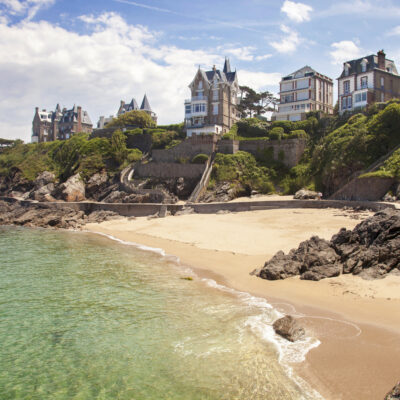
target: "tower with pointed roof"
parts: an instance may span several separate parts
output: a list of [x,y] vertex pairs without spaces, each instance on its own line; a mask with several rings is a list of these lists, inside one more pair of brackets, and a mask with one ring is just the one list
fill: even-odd
[[284,120],[297,121],[306,119],[306,114],[311,111],[320,111],[327,114],[333,114],[333,80],[330,78],[316,71],[308,65],[282,78],[280,85],[280,102],[277,112],[272,115],[272,120]]
[[145,94],[142,101],[140,108],[139,108],[138,104],[134,98],[133,97],[131,101],[128,105],[122,100],[121,100],[119,109],[117,113],[117,117],[127,112],[135,110],[139,110],[144,111],[148,114],[150,115],[153,120],[153,121],[157,123],[157,117],[156,113],[152,110],[148,99],[146,94]]
[[212,70],[208,71],[204,71],[199,67],[193,80],[189,86],[192,98],[185,100],[185,126],[187,137],[190,137],[194,135],[213,134],[221,135],[229,131],[233,124],[240,119],[240,115],[237,110],[239,85],[236,71],[232,72],[229,59],[225,58],[224,66],[222,71],[213,66]]

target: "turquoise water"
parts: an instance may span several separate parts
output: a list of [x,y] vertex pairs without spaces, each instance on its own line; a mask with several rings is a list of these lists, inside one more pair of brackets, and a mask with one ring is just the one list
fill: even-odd
[[91,234],[20,228],[0,227],[0,387],[1,399],[278,399],[316,398],[301,381],[289,377],[285,361],[299,358],[309,342],[290,347],[274,337],[270,325],[278,314],[264,301],[214,286],[212,282],[194,277],[193,281],[181,279],[190,273],[167,258]]

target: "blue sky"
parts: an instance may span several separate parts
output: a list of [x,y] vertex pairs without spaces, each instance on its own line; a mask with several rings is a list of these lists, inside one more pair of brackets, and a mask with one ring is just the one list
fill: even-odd
[[183,120],[183,101],[189,94],[188,86],[199,64],[207,70],[214,64],[221,66],[225,56],[230,57],[232,67],[238,69],[239,83],[256,88],[277,92],[280,77],[296,70],[307,64],[334,79],[340,75],[343,61],[374,53],[383,48],[388,57],[400,64],[400,0],[340,0],[336,1],[242,0],[193,2],[188,0],[99,0],[95,1],[69,0],[0,0],[0,137],[30,139],[34,106],[53,110],[57,103],[67,107],[78,104],[88,111],[94,124],[99,116],[115,114],[121,99],[128,101],[134,96],[139,103],[146,92],[160,123],[178,122]]

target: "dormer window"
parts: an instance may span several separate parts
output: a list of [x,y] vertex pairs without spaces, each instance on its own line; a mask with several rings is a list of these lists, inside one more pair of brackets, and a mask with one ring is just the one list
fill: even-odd
[[200,90],[203,89],[203,82],[201,81],[199,81],[198,86],[199,91]]
[[347,63],[345,63],[344,66],[344,72],[345,76],[348,76],[349,74],[350,65]]
[[367,68],[368,60],[364,58],[361,62],[361,72],[366,72]]

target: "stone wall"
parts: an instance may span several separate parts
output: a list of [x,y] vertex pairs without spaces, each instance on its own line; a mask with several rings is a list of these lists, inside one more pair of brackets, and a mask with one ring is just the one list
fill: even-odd
[[306,147],[306,139],[299,139],[275,140],[247,140],[239,142],[239,150],[248,152],[256,156],[270,150],[274,160],[283,162],[286,166],[290,168],[298,164],[303,154]]
[[218,151],[219,153],[230,154],[235,154],[238,150],[239,152],[239,142],[240,141],[236,140],[223,139],[218,142]]
[[169,149],[163,150],[152,150],[152,158],[154,162],[172,163],[178,161],[176,160],[185,159],[190,161],[195,155],[202,153],[210,156],[215,149],[217,139],[216,136],[210,135],[206,135],[204,136],[195,136],[188,138],[181,143]]
[[369,201],[378,201],[382,199],[384,195],[388,192],[395,181],[395,179],[391,178],[369,177],[367,178],[358,178],[351,181],[347,184],[341,189],[336,192],[331,198],[335,200],[346,200]]
[[141,178],[147,177],[168,178],[177,178],[181,177],[186,178],[200,178],[205,170],[206,164],[190,164],[168,163],[157,163],[152,162],[145,164],[136,164],[135,169],[134,176]]

